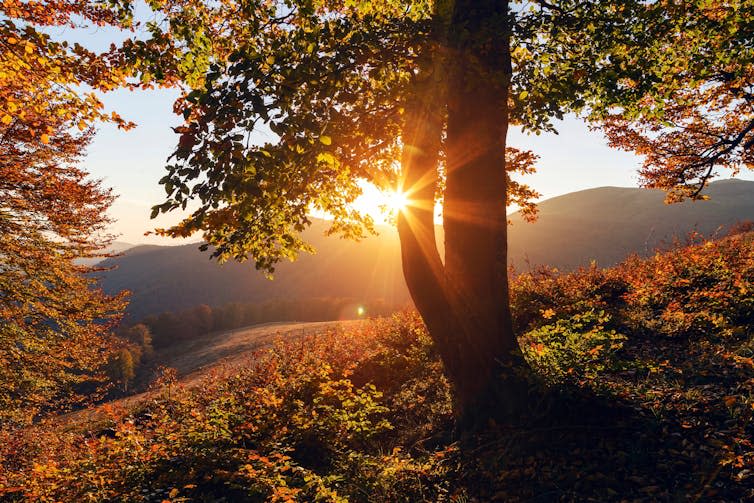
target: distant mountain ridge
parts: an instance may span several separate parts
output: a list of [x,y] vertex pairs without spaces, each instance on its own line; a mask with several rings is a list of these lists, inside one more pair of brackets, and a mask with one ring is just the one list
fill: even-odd
[[202,304],[217,306],[232,302],[262,302],[275,298],[347,297],[363,301],[381,299],[390,305],[398,306],[406,304],[409,300],[402,275],[399,244],[394,230],[386,228],[380,236],[371,237],[359,242],[324,237],[325,222],[316,222],[306,235],[317,249],[316,255],[302,254],[296,262],[285,262],[277,265],[274,280],[269,280],[250,263],[229,262],[221,265],[198,250],[198,245],[162,246],[146,245],[134,247],[121,256],[103,261],[102,266],[116,266],[116,268],[100,274],[100,284],[106,292],[111,293],[125,289],[132,291],[128,313],[130,318],[138,320],[147,315],[169,310],[179,310]]
[[[131,248],[137,245],[129,243],[120,241],[114,241],[102,251],[105,253],[110,254],[120,254]],[[93,266],[103,262],[104,258],[100,257],[93,258],[77,259],[76,263],[87,266]]]
[[[346,297],[367,301],[381,299],[393,306],[410,302],[402,274],[397,233],[390,227],[379,227],[380,235],[368,238],[359,243],[322,236],[325,222],[316,222],[305,236],[318,250],[317,255],[302,254],[297,262],[280,264],[273,281],[268,280],[250,264],[228,263],[221,265],[209,260],[209,254],[200,252],[196,244],[177,246],[137,246],[129,249],[121,256],[103,261],[102,266],[117,266],[113,270],[102,273],[100,283],[105,291],[111,293],[125,289],[132,291],[128,314],[132,320],[167,310],[179,310],[202,304],[217,306],[231,302],[261,302],[274,298]],[[663,191],[636,188],[602,187],[568,194],[539,202],[539,219],[533,224],[525,222],[517,212],[510,216],[509,239],[509,259],[517,270],[541,264],[548,264],[565,270],[588,264],[593,260],[601,266],[610,266],[626,258],[631,253],[646,255],[693,231],[708,235],[720,232],[739,221],[754,220],[754,181],[723,180],[711,183],[706,192],[712,200],[665,205]],[[441,228],[437,240],[442,241]]]
[[539,204],[539,214],[536,224],[526,224],[517,212],[509,218],[513,224],[509,229],[509,257],[514,266],[520,270],[529,263],[533,265],[548,264],[564,269],[572,269],[595,260],[600,266],[607,267],[622,261],[631,253],[646,255],[671,244],[674,238],[685,238],[692,230],[707,236],[722,232],[739,221],[754,220],[754,181],[731,179],[712,182],[704,192],[711,198],[707,201],[688,201],[676,204],[664,204],[664,191],[637,188],[605,187],[584,190],[548,199]]

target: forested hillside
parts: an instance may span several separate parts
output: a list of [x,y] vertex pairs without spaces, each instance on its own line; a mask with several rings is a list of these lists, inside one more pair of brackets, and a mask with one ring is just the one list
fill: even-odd
[[335,297],[353,299],[358,302],[381,300],[386,304],[399,307],[405,305],[409,298],[402,279],[399,245],[394,232],[383,229],[381,235],[356,242],[323,236],[325,224],[316,221],[314,226],[307,234],[318,250],[316,255],[302,254],[296,262],[279,264],[272,281],[254,268],[253,264],[230,262],[220,265],[209,259],[209,253],[199,252],[197,244],[177,246],[138,246],[127,251],[123,256],[103,262],[102,267],[115,266],[113,270],[102,273],[102,285],[106,292],[126,289],[132,291],[130,307],[127,312],[131,320],[138,320],[148,315],[191,308],[201,304],[220,306],[233,302],[260,303],[277,298],[288,300]]

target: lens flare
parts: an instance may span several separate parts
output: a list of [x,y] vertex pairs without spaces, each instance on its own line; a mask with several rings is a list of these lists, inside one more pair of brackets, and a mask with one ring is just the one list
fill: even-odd
[[395,190],[397,191],[393,191],[385,193],[385,205],[390,211],[397,212],[403,210],[407,206],[409,201],[407,196],[405,193]]

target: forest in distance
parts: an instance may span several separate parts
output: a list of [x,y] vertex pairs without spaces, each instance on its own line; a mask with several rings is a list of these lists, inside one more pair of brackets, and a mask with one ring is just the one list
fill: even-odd
[[0,503],[428,502],[643,501],[744,502],[754,498],[754,0],[5,0],[0,3]]

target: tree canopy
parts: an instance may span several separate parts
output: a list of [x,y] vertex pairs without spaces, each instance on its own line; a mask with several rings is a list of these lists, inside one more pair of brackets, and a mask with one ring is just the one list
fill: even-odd
[[[420,67],[425,64],[432,10],[429,3],[371,2],[354,3],[324,2],[270,3],[241,1],[212,4],[167,4],[170,27],[188,59],[205,62],[204,73],[182,75],[193,88],[175,105],[187,122],[177,130],[181,139],[162,182],[169,199],[155,208],[155,213],[187,206],[188,200],[199,200],[200,208],[178,225],[163,233],[181,237],[202,230],[221,258],[253,259],[259,268],[272,269],[276,261],[310,249],[299,234],[309,224],[312,211],[327,212],[333,219],[331,232],[357,238],[372,230],[372,218],[354,211],[350,205],[361,192],[361,182],[369,182],[383,188],[395,188],[400,173],[401,131]],[[535,155],[512,148],[509,152],[511,171],[531,172]],[[531,213],[532,207],[526,203],[535,193],[524,185],[510,193],[511,202],[518,202]]]
[[[360,192],[359,180],[395,188],[398,179],[402,128],[407,106],[433,43],[432,24],[453,2],[263,2],[230,0],[213,4],[201,2],[163,2],[169,24],[162,36],[173,39],[182,77],[191,87],[176,106],[186,119],[169,171],[162,181],[169,198],[154,211],[185,207],[189,198],[200,201],[200,209],[166,234],[180,236],[203,230],[222,258],[253,258],[260,267],[271,268],[274,262],[308,248],[299,235],[313,209],[328,213],[334,218],[333,232],[356,237],[371,229],[370,217],[355,213],[349,205]],[[557,130],[552,120],[576,112],[604,131],[613,145],[646,156],[641,174],[646,185],[696,197],[717,166],[737,170],[751,161],[751,2],[639,2],[634,0],[581,2],[511,2],[511,48],[510,121],[532,133]],[[513,184],[509,200],[531,211],[532,189]],[[517,167],[529,171],[533,158]]]
[[647,6],[642,26],[644,44],[620,44],[618,71],[613,78],[616,87],[631,98],[617,101],[617,105],[596,107],[591,117],[598,121],[612,145],[644,156],[644,164],[640,173],[646,186],[671,190],[668,195],[670,201],[704,197],[703,190],[709,180],[720,174],[721,169],[734,176],[743,168],[754,169],[754,2],[747,0],[721,2],[658,2]]

